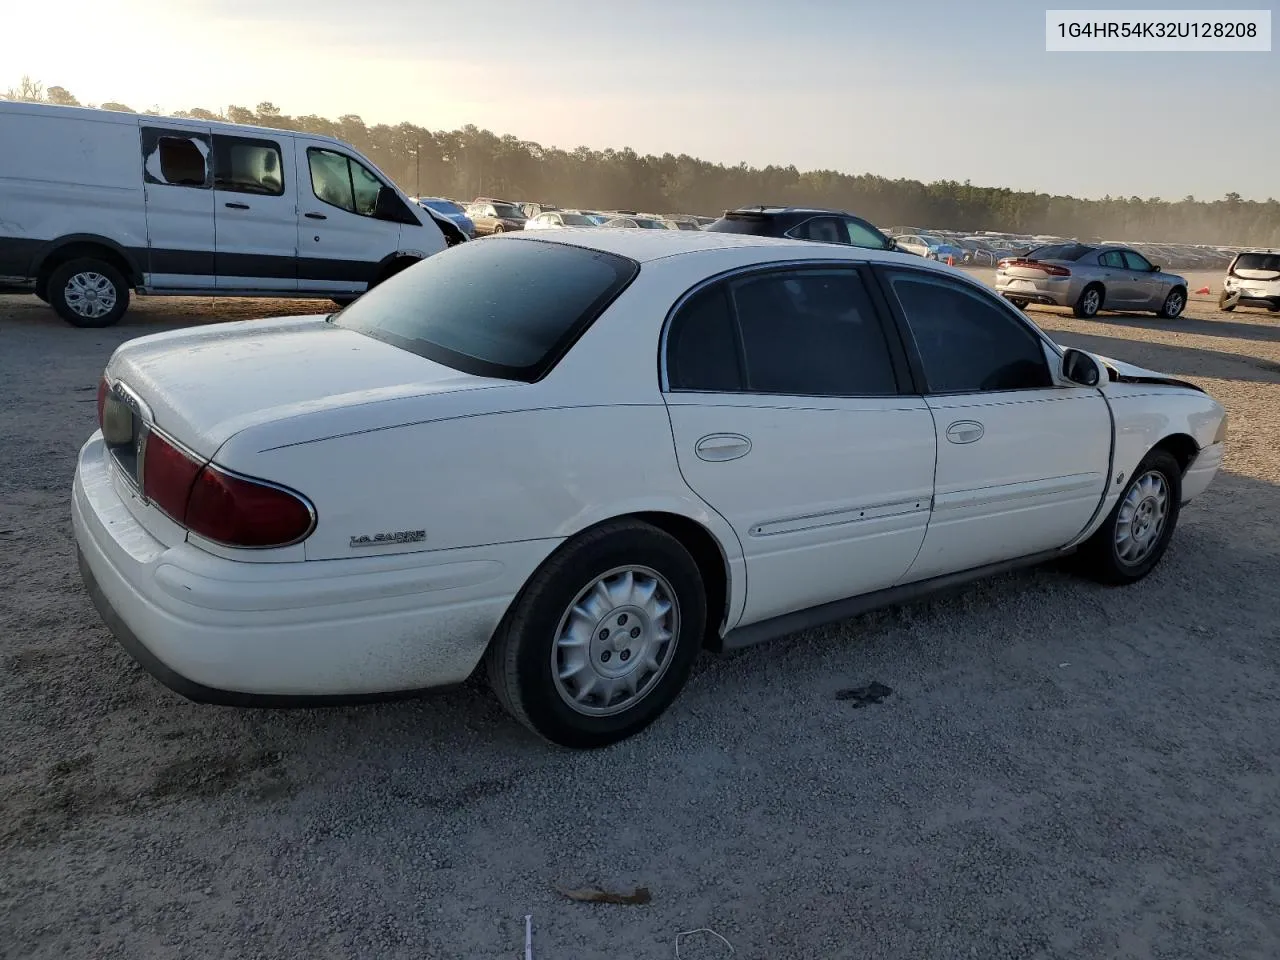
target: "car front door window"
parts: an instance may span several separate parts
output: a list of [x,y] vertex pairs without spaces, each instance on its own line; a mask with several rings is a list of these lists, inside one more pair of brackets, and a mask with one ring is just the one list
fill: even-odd
[[1122,251],[1127,268],[1133,271],[1143,273],[1149,273],[1152,269],[1152,264],[1141,255],[1134,251],[1128,250]]
[[1099,256],[1099,262],[1103,267],[1118,269],[1127,269],[1124,259],[1119,251],[1107,251]]
[[931,276],[919,271],[889,271],[890,283],[916,344],[928,391],[937,394],[1039,389],[1054,385],[1040,338],[1000,303],[949,278]]
[[875,249],[885,249],[885,238],[879,232],[856,220],[846,219],[843,224],[847,237],[847,242],[856,247]]
[[352,181],[355,207],[355,212],[364,216],[373,216],[376,210],[378,197],[384,185],[379,179],[362,165],[355,161],[349,161]]
[[314,148],[308,148],[308,159],[313,191],[316,197],[323,202],[352,213],[356,212],[348,160],[346,156],[332,151]]

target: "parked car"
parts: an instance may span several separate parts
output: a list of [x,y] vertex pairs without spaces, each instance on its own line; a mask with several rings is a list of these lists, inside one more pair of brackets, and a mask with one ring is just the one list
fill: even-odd
[[456,684],[481,665],[508,711],[543,737],[575,748],[608,744],[640,731],[674,702],[701,648],[732,649],[1013,566],[1072,554],[1084,574],[1113,584],[1140,581],[1163,556],[1184,505],[1206,489],[1222,462],[1227,414],[1198,386],[1060,345],[978,281],[902,253],[734,235],[597,230],[513,234],[451,248],[392,278],[337,314],[230,323],[134,338],[113,352],[99,390],[99,426],[78,454],[71,513],[84,583],[111,630],[142,665],[180,693],[202,702],[284,705]]
[[546,203],[526,202],[520,202],[516,204],[527,219],[532,219],[545,212],[559,211],[561,208],[553,204]]
[[663,230],[667,229],[666,223],[660,219],[635,216],[622,216],[608,219],[601,226],[609,228],[625,228],[656,229]]
[[352,299],[407,266],[447,248],[446,240],[435,220],[399,190],[390,179],[349,144],[324,136],[226,123],[0,100],[0,282],[25,283],[67,322],[78,327],[106,327],[120,321],[132,295],[271,296]]
[[483,200],[472,203],[467,209],[467,214],[475,222],[476,236],[484,236],[525,229],[527,219],[516,205],[509,202],[497,200]]
[[965,252],[963,247],[936,236],[924,234],[897,235],[893,240],[897,247],[905,251],[931,260],[946,261],[949,257],[956,263],[963,263]]
[[1251,251],[1238,253],[1230,262],[1219,301],[1219,308],[1227,312],[1234,310],[1237,305],[1265,307],[1273,312],[1280,312],[1280,251]]
[[1002,260],[997,267],[996,290],[1021,309],[1032,302],[1072,307],[1077,317],[1092,318],[1102,309],[1153,311],[1163,318],[1172,319],[1181,314],[1187,302],[1188,284],[1182,276],[1166,273],[1131,248],[1114,245],[1094,246],[1071,243],[1037,248],[1026,255]]
[[727,212],[719,219],[703,228],[707,232],[751,235],[843,244],[869,249],[887,250],[895,248],[893,242],[864,219],[842,210],[807,207],[759,206],[738,208]]
[[566,211],[539,213],[525,224],[525,230],[552,229],[562,229],[570,227],[595,227],[600,225],[592,218],[578,213]]
[[456,225],[470,240],[475,237],[475,224],[467,214],[465,208],[453,200],[437,197],[420,197],[414,199],[420,205],[443,215]]

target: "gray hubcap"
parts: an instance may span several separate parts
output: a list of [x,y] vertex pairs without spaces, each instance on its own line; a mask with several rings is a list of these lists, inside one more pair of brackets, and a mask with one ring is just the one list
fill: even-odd
[[659,572],[640,565],[611,569],[580,592],[560,621],[551,655],[552,676],[561,699],[576,712],[591,716],[612,716],[632,708],[655,687],[670,665],[679,631],[679,608],[674,590]]
[[86,271],[70,276],[64,289],[64,299],[70,309],[79,316],[87,318],[99,318],[111,312],[117,301],[115,289],[109,280],[98,272]]
[[1166,304],[1166,312],[1171,316],[1176,316],[1180,314],[1184,306],[1184,300],[1181,294],[1174,292],[1168,298]]
[[1085,294],[1083,302],[1083,312],[1088,315],[1093,315],[1098,311],[1100,304],[1100,294],[1095,290],[1090,290]]
[[1119,560],[1130,565],[1139,564],[1148,558],[1158,543],[1166,523],[1169,503],[1169,487],[1163,475],[1155,471],[1149,471],[1141,476],[1131,485],[1122,502],[1116,521],[1115,544]]

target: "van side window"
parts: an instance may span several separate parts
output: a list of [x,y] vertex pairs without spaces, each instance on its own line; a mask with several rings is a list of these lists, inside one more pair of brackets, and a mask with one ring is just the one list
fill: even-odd
[[213,139],[214,188],[223,191],[272,196],[280,196],[284,193],[283,167],[279,145],[272,141],[229,136],[215,135]]
[[149,127],[142,130],[144,179],[149,183],[200,188],[210,187],[209,167],[210,143],[207,135]]
[[376,208],[377,198],[384,183],[359,163],[340,153],[318,148],[308,148],[308,160],[313,190],[317,198],[326,203],[363,216],[373,216]]

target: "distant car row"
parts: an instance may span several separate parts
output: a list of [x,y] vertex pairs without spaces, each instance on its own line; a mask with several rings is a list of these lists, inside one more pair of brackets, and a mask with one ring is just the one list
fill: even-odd
[[498,198],[481,197],[467,203],[441,197],[417,197],[416,202],[431,212],[452,222],[468,239],[524,229],[544,229],[605,227],[620,228],[698,230],[713,222],[713,218],[688,215],[660,215],[624,210],[604,211],[573,209],[565,209],[546,203],[512,201]]

